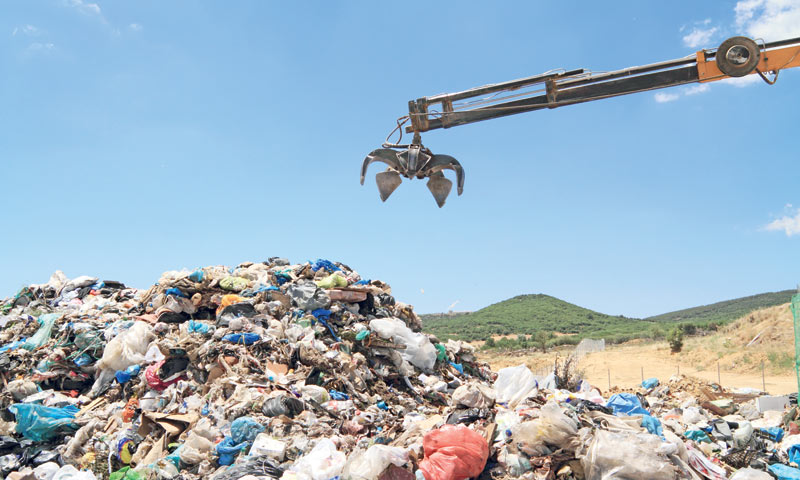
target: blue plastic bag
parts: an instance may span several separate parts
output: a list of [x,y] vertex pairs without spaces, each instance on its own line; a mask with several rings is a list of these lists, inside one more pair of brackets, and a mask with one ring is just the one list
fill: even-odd
[[231,427],[231,436],[225,438],[216,446],[215,451],[219,457],[218,462],[221,465],[232,465],[236,456],[242,451],[248,448],[258,434],[264,431],[265,427],[250,417],[240,417],[232,422]]
[[658,379],[654,377],[655,378],[650,378],[643,381],[641,385],[644,388],[649,390],[659,385],[659,381]]
[[222,339],[229,342],[239,344],[250,345],[261,339],[260,335],[253,333],[236,333],[225,335]]
[[194,282],[198,283],[202,282],[205,276],[204,272],[201,270],[196,270],[187,277]]
[[248,443],[244,442],[236,444],[231,437],[226,437],[216,445],[215,450],[219,458],[218,461],[219,465],[230,465],[234,463],[236,455],[237,455],[248,447]]
[[768,466],[768,470],[772,473],[777,476],[778,480],[800,480],[800,469],[795,468],[791,467],[778,463]]
[[606,406],[612,410],[613,414],[618,416],[623,415],[627,416],[640,414],[645,415],[651,415],[648,411],[643,408],[640,401],[636,395],[628,393],[618,393],[620,394],[615,394],[607,401]]
[[26,338],[24,337],[19,340],[10,343],[2,346],[1,348],[0,346],[0,353],[3,353],[7,351],[14,350],[18,348],[22,348],[25,344],[26,342]]
[[188,331],[191,333],[198,333],[205,334],[210,331],[210,325],[197,321],[191,320],[188,323]]
[[231,427],[231,436],[235,443],[249,442],[253,442],[258,434],[264,431],[265,427],[250,417],[240,417],[232,422]]
[[312,265],[312,271],[316,272],[322,268],[332,272],[342,270],[330,261],[323,259],[317,259]]
[[172,288],[168,288],[165,292],[166,295],[172,295],[177,296],[183,298],[188,298],[188,296],[179,289],[174,287]]
[[789,456],[790,462],[800,465],[800,444],[795,444],[790,447],[787,452],[788,456]]
[[699,443],[707,442],[705,443],[711,443],[711,440],[707,434],[707,433],[702,430],[689,430],[683,433],[685,437]]
[[141,365],[134,364],[123,371],[123,370],[116,371],[115,376],[116,380],[121,384],[123,384],[129,381],[140,373]]
[[641,426],[647,429],[649,433],[657,435],[663,439],[664,437],[663,432],[663,428],[661,422],[656,418],[649,415],[642,415],[642,421]]
[[16,432],[21,433],[24,437],[37,442],[45,441],[55,436],[57,430],[61,427],[66,427],[77,430],[78,426],[73,423],[74,417],[79,411],[78,407],[71,405],[63,408],[47,407],[40,404],[26,403],[12,404],[8,409],[16,416]]
[[768,428],[759,428],[760,431],[769,435],[770,439],[776,442],[781,442],[782,438],[783,440],[784,432],[782,428],[776,427],[772,427]]
[[350,398],[348,394],[334,390],[335,389],[330,389],[329,392],[331,399],[336,400],[347,400]]

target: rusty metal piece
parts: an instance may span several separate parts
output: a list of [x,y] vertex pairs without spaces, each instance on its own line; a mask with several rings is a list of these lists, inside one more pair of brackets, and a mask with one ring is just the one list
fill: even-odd
[[328,294],[332,301],[340,301],[348,303],[356,303],[364,301],[367,299],[368,291],[363,290],[344,288],[336,288],[328,290]]

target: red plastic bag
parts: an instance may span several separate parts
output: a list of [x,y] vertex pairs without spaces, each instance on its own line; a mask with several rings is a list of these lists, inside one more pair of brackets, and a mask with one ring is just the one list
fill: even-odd
[[419,467],[427,480],[461,480],[472,477],[477,477],[483,471],[489,455],[488,444],[480,434],[462,425],[446,425],[428,433],[423,437],[424,458],[420,463]]

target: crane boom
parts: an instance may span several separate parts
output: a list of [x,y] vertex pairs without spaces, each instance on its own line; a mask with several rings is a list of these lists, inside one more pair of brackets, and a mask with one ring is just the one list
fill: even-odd
[[[690,56],[673,60],[597,74],[580,69],[567,71],[553,71],[538,75],[500,83],[487,85],[463,91],[419,98],[408,102],[408,115],[398,118],[396,127],[389,135],[381,148],[373,151],[364,160],[361,171],[362,186],[369,165],[375,161],[388,164],[387,171],[378,173],[376,178],[381,198],[384,202],[401,183],[401,175],[407,178],[429,178],[428,186],[438,205],[442,207],[452,187],[452,182],[443,176],[443,170],[455,170],[459,196],[463,192],[464,170],[458,161],[449,155],[434,154],[422,145],[420,133],[442,128],[448,128],[537,110],[554,108],[635,93],[694,83],[704,83],[756,74],[771,86],[776,81],[780,70],[800,66],[800,37],[774,42],[759,44],[750,38],[738,36],[727,39],[715,50],[701,50]],[[403,131],[414,134],[411,144],[401,144]],[[400,138],[395,144],[388,140],[395,132],[399,132]],[[767,76],[772,71],[772,80]]]

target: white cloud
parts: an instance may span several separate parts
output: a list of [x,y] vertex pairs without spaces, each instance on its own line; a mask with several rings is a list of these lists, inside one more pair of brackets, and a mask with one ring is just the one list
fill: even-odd
[[706,92],[710,90],[710,84],[698,84],[689,87],[684,90],[684,95],[688,96]]
[[720,80],[720,83],[724,83],[732,85],[738,87],[745,87],[756,84],[762,82],[762,79],[756,74],[753,74],[742,77],[733,77]]
[[659,103],[665,103],[677,100],[681,96],[676,93],[669,93],[659,92],[654,95],[655,101]]
[[54,44],[50,43],[34,42],[27,47],[27,50],[31,52],[45,52],[50,51],[54,49]]
[[128,27],[131,31],[138,32],[142,30],[142,25],[137,23],[130,23]]
[[793,213],[790,213],[771,222],[764,227],[765,230],[770,231],[784,231],[786,235],[790,237],[796,235],[800,235],[800,209]]
[[[718,27],[702,28],[694,27],[691,32],[684,36],[682,39],[685,45],[690,48],[707,47],[714,35],[718,31]],[[703,22],[705,26],[710,23],[710,19]]]
[[12,33],[12,36],[16,36],[17,34],[21,34],[29,36],[37,36],[42,33],[40,29],[30,24],[27,24],[20,27],[15,27]]
[[800,35],[800,0],[741,0],[734,6],[736,26],[750,37],[770,41],[796,37]]
[[107,22],[101,10],[100,6],[96,3],[92,3],[82,0],[63,0],[63,4],[76,10],[82,14],[98,18],[102,23],[107,24]]

